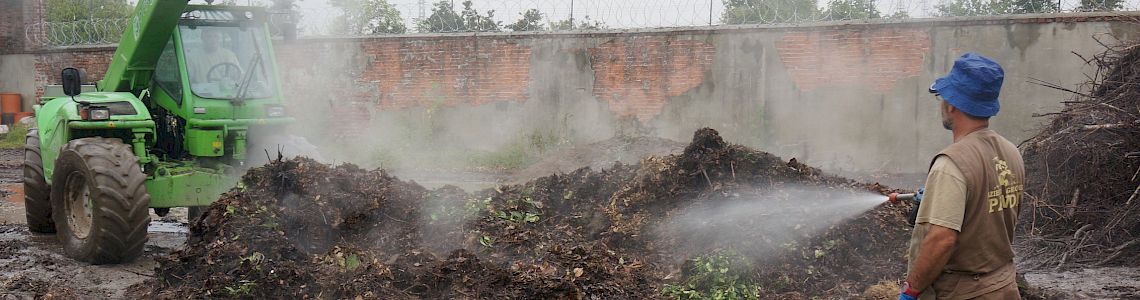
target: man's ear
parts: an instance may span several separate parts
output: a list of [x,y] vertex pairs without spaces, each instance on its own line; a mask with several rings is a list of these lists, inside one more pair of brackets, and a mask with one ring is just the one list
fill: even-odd
[[944,112],[948,115],[958,112],[958,109],[952,105],[945,101],[943,101],[942,104]]

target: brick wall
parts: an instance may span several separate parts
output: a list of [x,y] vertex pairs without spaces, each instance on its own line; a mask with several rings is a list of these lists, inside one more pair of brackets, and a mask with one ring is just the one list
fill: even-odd
[[612,40],[593,48],[588,49],[594,69],[594,79],[593,93],[599,99],[608,103],[612,111],[619,117],[632,116],[642,122],[647,122],[661,112],[669,98],[678,96],[702,84],[715,56],[715,48],[710,44],[694,40],[679,40],[670,36],[647,36]]
[[35,57],[35,74],[37,83],[35,94],[37,98],[43,94],[44,85],[56,85],[61,84],[60,72],[63,68],[74,67],[84,72],[84,82],[92,83],[101,79],[105,73],[114,53],[114,48],[104,47],[96,48],[72,49],[65,51],[58,51],[38,53]]
[[888,29],[884,30],[834,30],[803,32],[791,32],[785,35],[776,43],[781,59],[796,85],[803,90],[810,90],[823,87],[869,85],[876,91],[885,92],[891,90],[900,79],[919,75],[923,69],[923,63],[930,52],[931,42],[928,31],[919,29]]
[[1,0],[0,5],[0,33],[0,54],[12,53],[17,51],[17,49],[23,49],[24,7],[24,0]]
[[366,82],[376,82],[383,98],[379,105],[383,109],[396,109],[416,106],[453,105],[460,103],[477,105],[500,101],[525,101],[530,68],[530,48],[513,43],[509,39],[439,39],[387,41],[377,40],[361,45],[361,50],[370,62],[359,79]]
[[[388,136],[406,136],[424,132],[463,132],[449,137],[491,148],[532,132],[557,132],[572,141],[593,141],[619,134],[631,125],[640,133],[684,140],[698,127],[713,126],[728,138],[831,169],[891,171],[902,169],[920,170],[945,141],[937,116],[925,91],[933,79],[944,74],[962,51],[977,51],[994,58],[1006,68],[1007,79],[1003,91],[1003,115],[992,124],[1015,141],[1030,134],[1036,121],[1031,115],[1053,109],[1068,95],[1026,83],[1029,77],[1072,87],[1084,81],[1084,64],[1071,53],[1089,56],[1104,50],[1092,39],[1095,34],[1111,34],[1122,40],[1140,38],[1140,24],[1125,21],[1140,15],[1083,14],[1062,16],[1034,15],[1020,17],[947,19],[878,23],[834,23],[794,27],[739,27],[582,33],[408,35],[394,37],[309,39],[274,45],[287,100],[304,104],[302,114],[344,115],[342,103],[351,103],[360,120],[371,120],[370,135],[405,130]],[[109,62],[113,47],[34,51],[36,86],[58,83],[58,69],[72,65],[85,70],[90,82],[99,79]],[[408,128],[422,119],[429,119],[430,130]]]

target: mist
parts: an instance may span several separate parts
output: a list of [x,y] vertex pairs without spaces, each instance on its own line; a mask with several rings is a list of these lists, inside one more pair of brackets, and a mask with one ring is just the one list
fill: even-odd
[[764,260],[770,255],[797,249],[801,241],[808,239],[835,225],[844,223],[886,202],[887,196],[865,191],[856,191],[801,185],[787,185],[767,188],[739,188],[699,201],[693,201],[690,205],[667,217],[653,232],[663,236],[678,236],[675,254],[677,259],[685,259],[705,251],[730,248],[752,259]]

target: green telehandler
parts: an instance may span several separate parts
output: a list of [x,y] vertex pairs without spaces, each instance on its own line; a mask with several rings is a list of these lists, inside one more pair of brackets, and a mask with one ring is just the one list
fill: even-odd
[[187,0],[139,0],[104,77],[93,86],[82,86],[82,73],[72,68],[62,69],[62,95],[47,91],[35,111],[35,123],[26,138],[24,172],[27,223],[32,232],[57,234],[67,256],[94,264],[111,264],[131,261],[140,255],[146,242],[151,208],[163,216],[173,207],[191,207],[191,215],[198,213],[236,183],[239,170],[248,167],[250,153],[262,132],[277,133],[294,120],[286,115],[269,36],[269,14],[264,8],[211,5],[190,5]]

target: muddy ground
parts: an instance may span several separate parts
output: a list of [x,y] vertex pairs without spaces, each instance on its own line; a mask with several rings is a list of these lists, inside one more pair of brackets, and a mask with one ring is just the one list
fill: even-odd
[[[94,266],[76,262],[64,257],[54,236],[31,234],[26,230],[22,200],[22,150],[0,150],[0,189],[5,197],[0,203],[0,288],[0,299],[92,299],[123,298],[128,287],[154,278],[156,260],[182,248],[186,242],[185,211],[177,210],[164,219],[152,214],[154,222],[144,255],[134,263],[112,266]],[[1039,293],[1061,299],[1140,299],[1140,268],[1096,268],[1073,270],[1038,270],[1027,272],[1024,277]],[[513,174],[465,172],[430,173],[404,172],[395,174],[402,178],[414,180],[426,186],[456,184],[470,191],[489,187],[518,177]],[[897,188],[908,189],[916,187],[907,185],[922,181],[921,176],[888,176],[865,174],[865,178],[877,178],[898,183]],[[562,168],[571,166],[558,165]]]

